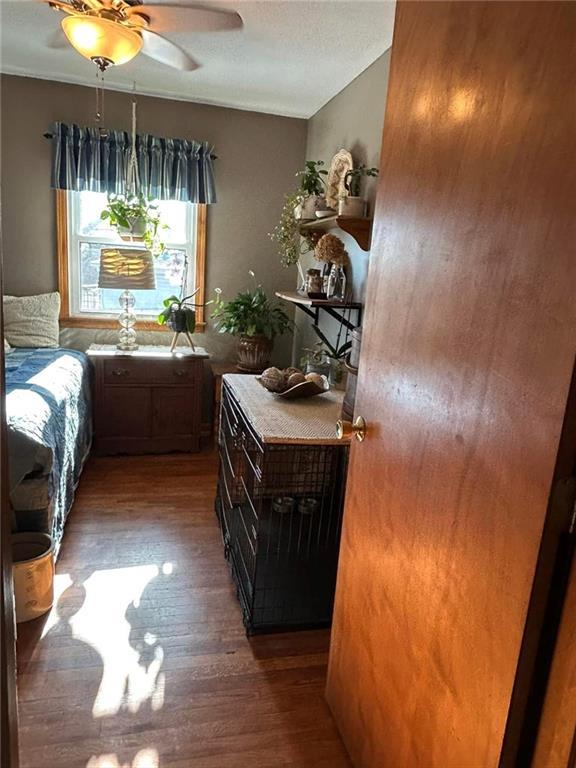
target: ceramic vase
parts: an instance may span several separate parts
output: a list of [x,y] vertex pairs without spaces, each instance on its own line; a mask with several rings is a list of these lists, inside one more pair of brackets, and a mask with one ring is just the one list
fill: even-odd
[[237,353],[237,368],[241,371],[251,373],[260,373],[269,366],[273,346],[273,342],[264,335],[260,335],[248,336],[244,335],[239,338]]
[[340,216],[347,217],[360,218],[365,216],[366,208],[366,201],[363,197],[350,196],[340,198],[339,203],[338,213]]
[[317,210],[325,210],[327,205],[325,197],[313,195],[310,195],[294,208],[295,220],[309,220],[317,218],[315,215]]

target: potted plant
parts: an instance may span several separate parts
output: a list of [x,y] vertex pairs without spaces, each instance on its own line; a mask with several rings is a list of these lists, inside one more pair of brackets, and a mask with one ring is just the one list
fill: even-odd
[[340,345],[340,336],[341,328],[335,345],[331,344],[318,326],[314,324],[312,327],[319,338],[329,363],[329,377],[330,385],[336,389],[343,389],[346,382],[346,371],[344,361],[352,345],[352,341],[346,341]]
[[247,372],[258,373],[268,367],[275,337],[282,334],[292,327],[292,321],[279,305],[271,303],[261,285],[257,285],[253,288],[240,293],[231,301],[224,301],[218,292],[212,317],[219,332],[239,337],[237,364],[238,370]]
[[300,179],[300,193],[303,199],[294,207],[294,216],[297,220],[306,219],[314,219],[316,210],[321,210],[326,209],[326,201],[324,196],[325,188],[325,182],[323,176],[326,176],[328,172],[320,167],[325,164],[323,160],[318,161],[306,161],[304,170],[297,172],[296,176]]
[[161,240],[159,234],[160,229],[167,228],[161,222],[157,206],[140,194],[134,195],[118,195],[110,194],[106,207],[101,213],[101,220],[107,220],[118,233],[122,239],[128,242],[142,242],[155,254],[161,253],[165,246]]
[[361,195],[362,178],[367,177],[378,177],[379,169],[375,167],[369,168],[362,164],[356,168],[352,169],[345,174],[344,181],[344,185],[349,195],[340,198],[338,214],[342,216],[353,217],[361,217],[365,215],[366,209],[366,201]]
[[163,301],[164,308],[158,316],[157,321],[159,325],[166,325],[175,333],[193,334],[196,326],[196,305],[189,301],[195,296],[199,289],[199,287],[191,294],[181,299],[174,294]]

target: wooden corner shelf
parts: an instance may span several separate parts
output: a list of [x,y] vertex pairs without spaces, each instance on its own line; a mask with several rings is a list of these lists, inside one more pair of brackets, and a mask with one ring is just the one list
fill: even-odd
[[300,224],[300,234],[316,236],[318,240],[323,234],[330,230],[335,228],[343,230],[352,236],[356,241],[362,250],[369,251],[371,245],[372,219],[368,217],[357,218],[336,215],[320,219],[316,219],[305,221]]
[[[363,306],[361,302],[351,302],[339,301],[331,299],[313,299],[304,294],[299,293],[295,291],[279,292],[278,291],[274,294],[279,298],[295,305],[308,315],[318,324],[320,310],[322,310],[340,322],[351,331],[357,326],[361,324]],[[350,311],[355,311],[357,314],[357,320],[356,325],[350,320]],[[348,311],[348,317],[346,317],[346,311]],[[339,314],[338,310],[343,313]]]

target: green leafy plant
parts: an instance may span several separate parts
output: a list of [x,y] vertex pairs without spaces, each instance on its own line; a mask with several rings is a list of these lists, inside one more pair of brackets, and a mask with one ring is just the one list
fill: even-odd
[[314,243],[310,235],[300,236],[300,222],[296,220],[294,211],[295,207],[303,201],[305,195],[300,191],[286,195],[279,223],[269,236],[272,240],[278,243],[280,260],[283,266],[287,267],[298,263],[301,256],[314,249]]
[[344,343],[341,346],[338,339],[335,346],[330,343],[327,338],[322,332],[318,326],[314,324],[311,326],[320,340],[319,344],[325,348],[325,352],[328,357],[335,360],[340,360],[344,359],[351,348],[352,344],[351,340]]
[[140,237],[146,246],[156,255],[162,252],[166,246],[160,237],[160,230],[168,228],[161,221],[157,205],[153,203],[141,194],[128,196],[110,194],[108,198],[107,205],[101,213],[100,218],[108,221],[113,228],[117,230],[121,237],[128,235],[132,238]]
[[292,321],[280,306],[270,301],[261,285],[257,284],[254,288],[241,292],[233,299],[225,302],[218,293],[215,302],[215,308],[212,314],[216,327],[220,333],[228,333],[235,336],[252,336],[263,335],[272,341],[277,335],[281,335],[292,327]]
[[325,182],[322,177],[327,175],[327,170],[321,170],[321,166],[324,165],[324,161],[320,160],[318,161],[306,161],[304,170],[297,172],[296,175],[300,180],[300,190],[306,196],[315,195],[319,196],[323,194],[325,190]]
[[344,181],[344,185],[350,196],[359,197],[361,194],[361,189],[362,179],[365,177],[378,177],[379,169],[375,167],[369,168],[362,164],[356,168],[352,169],[345,174]]
[[159,325],[167,325],[174,331],[193,333],[196,326],[196,308],[200,306],[204,306],[212,303],[212,300],[203,305],[196,304],[191,301],[200,289],[198,288],[191,294],[181,299],[175,295],[170,296],[163,301],[163,309],[158,316],[157,321]]

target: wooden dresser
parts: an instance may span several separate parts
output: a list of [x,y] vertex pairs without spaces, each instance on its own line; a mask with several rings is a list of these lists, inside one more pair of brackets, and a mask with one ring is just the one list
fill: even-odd
[[264,391],[253,376],[228,374],[223,377],[219,435],[220,465],[216,507],[222,533],[224,548],[237,589],[247,633],[325,625],[331,621],[337,567],[349,445],[336,439],[335,424],[341,412],[342,393],[331,393],[307,400],[286,401]]
[[178,451],[198,451],[200,443],[203,363],[209,357],[203,349],[190,350],[182,349],[172,354],[167,347],[141,347],[135,352],[122,352],[112,346],[92,345],[87,353],[95,369],[94,403],[94,451],[100,454],[126,454],[159,453]]

